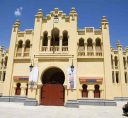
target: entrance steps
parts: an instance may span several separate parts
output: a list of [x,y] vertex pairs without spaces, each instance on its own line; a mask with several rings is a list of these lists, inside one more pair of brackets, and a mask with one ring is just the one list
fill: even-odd
[[128,97],[114,97],[114,100],[117,101],[128,101]]
[[0,102],[19,102],[24,103],[25,106],[37,106],[38,105],[37,100],[33,98],[29,98],[20,96],[1,96],[0,98]]
[[79,107],[79,102],[76,100],[68,100],[65,104],[64,106],[66,107],[77,108]]
[[100,106],[117,106],[117,105],[116,101],[112,100],[98,99],[94,99],[80,98],[82,99],[72,100],[68,100],[65,104],[64,106],[67,107],[71,107],[78,108],[80,104],[81,105],[87,105]]
[[82,99],[78,99],[79,105],[89,105],[102,106],[117,106],[117,105],[116,101],[112,100],[98,99],[94,98],[96,99],[88,99],[84,98]]

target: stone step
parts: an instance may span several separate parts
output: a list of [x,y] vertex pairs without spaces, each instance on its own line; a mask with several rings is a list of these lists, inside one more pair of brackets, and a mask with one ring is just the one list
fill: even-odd
[[67,107],[74,108],[78,108],[79,106],[79,102],[76,100],[68,100],[65,104],[64,106]]
[[89,105],[102,106],[117,106],[117,103],[113,100],[97,99],[78,99],[79,105]]
[[25,106],[37,106],[38,104],[37,100],[33,98],[27,98],[24,103]]
[[114,97],[114,100],[117,101],[128,101],[128,97]]

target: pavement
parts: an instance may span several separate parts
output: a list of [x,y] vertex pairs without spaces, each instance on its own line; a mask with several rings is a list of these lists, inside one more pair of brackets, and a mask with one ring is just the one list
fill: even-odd
[[25,106],[21,103],[14,103],[4,102],[0,102],[0,118],[128,118],[127,116],[123,116],[122,107],[126,102],[117,102],[117,106],[88,106],[82,105],[78,108],[68,108],[61,106]]

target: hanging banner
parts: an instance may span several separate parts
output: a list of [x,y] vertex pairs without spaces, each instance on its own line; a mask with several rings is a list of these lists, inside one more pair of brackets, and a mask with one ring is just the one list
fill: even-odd
[[29,81],[37,82],[38,78],[38,67],[36,66],[35,65],[29,75]]
[[74,72],[73,70],[72,72],[70,67],[68,70],[68,84],[67,88],[70,89],[76,89],[76,69],[74,67]]

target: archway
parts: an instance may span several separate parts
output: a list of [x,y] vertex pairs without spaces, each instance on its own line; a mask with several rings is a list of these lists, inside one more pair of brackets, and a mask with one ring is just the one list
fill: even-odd
[[100,86],[99,85],[95,85],[94,96],[94,98],[100,98],[100,89],[99,91]]
[[17,83],[17,86],[15,91],[15,95],[20,95],[21,93],[21,87],[20,89],[21,84],[19,83]]
[[87,86],[86,84],[83,84],[82,87],[83,88],[82,93],[82,97],[88,97],[88,93]]
[[62,70],[56,67],[52,67],[48,69],[42,74],[42,83],[43,85],[41,89],[41,99],[40,103],[43,105],[51,105],[60,106],[64,105],[64,88],[63,84],[65,79],[65,76]]

